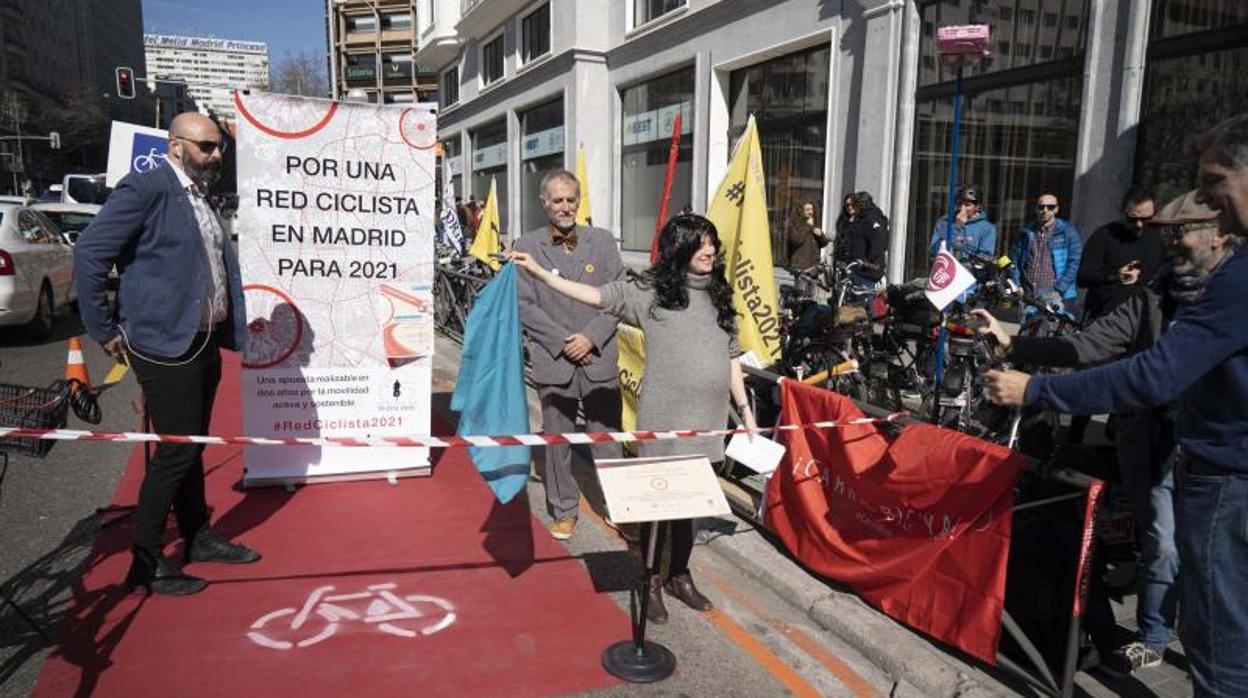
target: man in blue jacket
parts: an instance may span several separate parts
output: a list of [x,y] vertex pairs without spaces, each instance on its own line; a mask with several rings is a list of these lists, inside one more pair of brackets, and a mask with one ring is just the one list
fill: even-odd
[[1010,254],[1015,264],[1016,279],[1029,294],[1045,302],[1059,302],[1074,314],[1072,307],[1078,296],[1077,278],[1082,250],[1082,240],[1078,231],[1073,225],[1058,216],[1060,209],[1057,195],[1046,191],[1037,198],[1035,220],[1025,225]]
[[[974,255],[995,256],[997,232],[995,225],[987,219],[983,212],[983,202],[980,190],[974,186],[958,190],[956,197],[951,253],[960,261],[964,263]],[[932,233],[930,247],[930,254],[933,261],[939,252],[941,242],[946,241],[947,225],[947,216],[942,216],[937,220]]]
[[985,378],[991,398],[1002,404],[1025,404],[1074,413],[1095,413],[1176,404],[1176,434],[1179,445],[1175,492],[1176,536],[1182,570],[1179,580],[1181,616],[1180,631],[1197,696],[1248,696],[1248,604],[1245,595],[1248,585],[1248,251],[1243,250],[1248,234],[1248,117],[1245,113],[1220,124],[1196,141],[1200,160],[1198,200],[1219,211],[1218,228],[1182,225],[1171,228],[1168,241],[1176,258],[1175,273],[1185,277],[1189,301],[1177,313],[1174,323],[1152,348],[1111,364],[1069,374],[1028,376],[1017,372],[989,371]]
[[[237,258],[206,195],[220,173],[223,145],[219,129],[208,117],[192,112],[178,115],[170,125],[167,162],[154,169],[123,178],[91,225],[81,233],[75,248],[75,273],[82,320],[90,336],[119,362],[129,360],[142,389],[146,413],[157,433],[188,435],[206,434],[221,373],[220,348],[241,350],[245,336],[245,312]],[[177,564],[163,556],[165,521],[171,505],[181,534],[186,539],[186,562],[250,563],[260,559],[256,551],[226,541],[211,528],[205,494],[201,444],[160,443],[148,465],[140,489],[135,520],[136,536],[127,585],[162,594],[190,594],[204,589],[205,580],[184,574]],[[106,296],[107,275],[114,264],[120,273],[115,313],[110,312]]]

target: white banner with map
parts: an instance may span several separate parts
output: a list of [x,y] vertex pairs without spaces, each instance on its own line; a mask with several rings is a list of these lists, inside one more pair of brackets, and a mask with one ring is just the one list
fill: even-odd
[[[371,437],[429,434],[433,346],[434,211],[436,115],[433,105],[383,106],[254,93],[236,96],[239,212],[236,224],[248,316],[248,339],[242,374],[244,434],[280,438],[328,436]],[[428,474],[428,449],[401,447],[337,448],[248,446],[245,453],[245,486]]]

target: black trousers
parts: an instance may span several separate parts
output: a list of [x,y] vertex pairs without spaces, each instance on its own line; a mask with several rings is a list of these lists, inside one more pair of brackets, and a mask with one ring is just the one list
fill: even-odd
[[[221,376],[221,359],[217,337],[199,333],[184,356],[173,358],[146,355],[153,361],[131,354],[131,363],[142,390],[145,407],[155,432],[179,435],[199,435],[208,433],[213,403]],[[135,520],[136,530],[135,545],[155,555],[161,554],[168,510],[172,506],[182,537],[190,538],[209,520],[204,486],[203,445],[159,443],[149,462],[140,489]]]
[[[643,523],[640,527],[640,549],[643,556],[648,553],[650,537],[657,526],[668,526],[668,531],[662,540],[670,551],[668,578],[689,572],[688,566],[694,543],[694,519],[682,519],[663,522]],[[656,568],[655,573],[659,575],[663,551],[656,550]]]

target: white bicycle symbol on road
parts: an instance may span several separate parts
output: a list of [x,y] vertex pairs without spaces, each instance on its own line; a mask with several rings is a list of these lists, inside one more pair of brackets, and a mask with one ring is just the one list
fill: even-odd
[[165,153],[158,152],[153,146],[147,154],[137,156],[133,162],[133,169],[137,172],[145,172],[153,169],[159,165],[166,157]]
[[[370,585],[366,591],[331,595],[334,586],[321,586],[312,591],[301,608],[284,608],[263,615],[252,624],[248,637],[254,642],[264,647],[284,650],[307,647],[327,639],[336,633],[344,621],[358,621],[375,626],[381,632],[405,638],[432,635],[445,629],[454,623],[457,617],[453,604],[439,597],[417,594],[400,597],[394,591],[396,583]],[[287,623],[272,623],[286,616],[292,616]],[[409,623],[405,621],[423,621],[419,623]]]

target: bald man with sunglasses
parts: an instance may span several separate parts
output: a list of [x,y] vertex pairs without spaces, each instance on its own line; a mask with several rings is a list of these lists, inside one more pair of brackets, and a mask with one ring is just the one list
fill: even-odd
[[[208,434],[212,408],[221,374],[220,348],[241,350],[245,336],[245,311],[237,257],[208,198],[209,189],[219,178],[225,141],[216,124],[200,113],[181,113],[171,122],[167,159],[160,166],[124,177],[75,246],[75,274],[82,321],[89,334],[116,360],[130,362],[142,390],[146,413],[157,433],[188,435]],[[206,586],[205,580],[183,573],[179,565],[163,555],[166,518],[171,507],[184,540],[186,562],[251,563],[261,558],[254,550],[227,541],[211,528],[205,495],[202,444],[158,444],[141,483],[135,520],[136,537],[126,585],[153,593],[175,595],[196,593]],[[115,308],[110,308],[106,293],[107,278],[115,264],[120,276]]]

